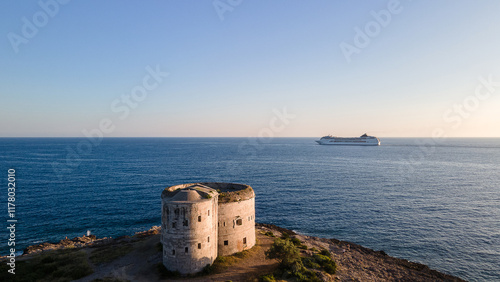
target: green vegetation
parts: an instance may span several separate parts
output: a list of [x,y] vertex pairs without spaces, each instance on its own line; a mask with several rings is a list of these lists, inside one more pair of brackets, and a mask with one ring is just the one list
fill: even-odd
[[122,245],[113,245],[106,247],[99,248],[92,251],[90,258],[91,262],[95,264],[99,264],[103,263],[110,262],[118,258],[127,254],[133,250],[133,248],[131,244],[126,244]]
[[264,282],[275,282],[276,280],[273,274],[268,274],[266,275],[262,275],[259,280],[259,281]]
[[270,231],[265,232],[263,235],[265,235],[271,237],[275,237],[274,233]]
[[284,240],[289,239],[290,239],[290,235],[287,233],[282,233],[281,239],[286,239]]
[[306,245],[302,244],[302,242],[297,238],[293,238],[291,239],[290,239],[293,244],[300,249],[308,250],[306,249],[308,249]]
[[215,271],[215,267],[213,265],[209,264],[207,264],[202,270],[200,273],[200,275],[207,275],[211,274]]
[[325,249],[322,249],[320,252],[320,254],[326,256],[330,257],[331,255],[329,251]]
[[67,250],[58,250],[44,253],[34,257],[33,259],[26,261],[16,261],[16,265],[15,276],[7,272],[10,267],[3,262],[0,266],[0,281],[52,281],[56,282],[63,281],[69,281],[79,279],[93,273],[92,267],[88,263],[86,253],[83,251]]
[[279,261],[280,267],[284,268],[288,268],[298,261],[300,261],[300,252],[296,247],[290,240],[286,240],[277,238],[274,242],[270,249],[265,252],[266,258],[271,259],[276,259]]
[[336,266],[337,268],[335,261],[332,260],[329,252],[327,250],[328,256],[321,254],[314,254],[313,259],[314,257],[315,262],[320,265],[322,269],[326,272],[330,274],[335,274],[336,270]]
[[303,246],[302,242],[296,238],[289,238],[289,236],[282,236],[282,238],[276,238],[271,248],[266,253],[266,258],[271,259],[277,259],[279,262],[279,270],[273,275],[267,275],[261,276],[261,281],[275,281],[275,275],[288,279],[289,278],[294,278],[298,281],[320,281],[316,274],[312,269],[322,270],[330,274],[335,274],[336,270],[336,263],[331,258],[331,254],[326,250],[322,250],[321,253],[316,253],[311,257],[302,257],[298,248],[299,247]]

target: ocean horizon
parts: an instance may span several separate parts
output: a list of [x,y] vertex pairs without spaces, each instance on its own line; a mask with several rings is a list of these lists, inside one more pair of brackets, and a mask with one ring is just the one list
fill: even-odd
[[[9,169],[14,169],[16,177],[16,251],[41,242],[55,242],[67,237],[81,236],[89,230],[98,237],[129,235],[161,223],[160,192],[171,185],[196,182],[227,182],[249,184],[256,192],[256,222],[274,224],[307,235],[350,241],[398,257],[425,264],[434,269],[471,281],[500,280],[500,271],[497,266],[500,256],[500,138],[450,138],[444,139],[392,137],[381,138],[381,146],[322,146],[315,143],[316,137],[249,138],[243,137],[109,137],[101,139],[74,137],[0,137],[1,161],[6,180]],[[8,239],[8,230],[2,227],[0,235]],[[8,254],[8,246],[6,242],[2,246],[2,255]],[[0,196],[7,207],[7,191]]]

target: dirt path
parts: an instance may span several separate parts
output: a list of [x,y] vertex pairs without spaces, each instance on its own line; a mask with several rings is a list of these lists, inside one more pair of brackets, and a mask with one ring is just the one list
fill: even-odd
[[[275,260],[271,260],[265,259],[265,251],[270,248],[273,243],[274,238],[263,235],[258,228],[256,234],[257,243],[252,250],[249,251],[249,255],[240,260],[244,263],[239,263],[229,266],[224,272],[203,277],[195,278],[191,278],[190,281],[256,281],[262,274],[271,273],[277,268],[278,264]],[[186,281],[185,280],[177,280],[179,281]]]

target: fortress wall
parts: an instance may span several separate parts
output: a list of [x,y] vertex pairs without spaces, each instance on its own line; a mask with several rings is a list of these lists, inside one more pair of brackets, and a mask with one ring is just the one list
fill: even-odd
[[218,226],[218,255],[223,256],[230,255],[234,253],[249,249],[255,245],[255,197],[250,198],[250,199],[226,203],[219,203]]
[[163,263],[167,269],[185,274],[199,272],[208,264],[212,264],[217,256],[217,244],[218,240],[217,227],[218,210],[217,199],[216,195],[209,199],[203,199],[193,202],[175,202],[167,197],[162,199],[162,234],[161,241],[163,245]]

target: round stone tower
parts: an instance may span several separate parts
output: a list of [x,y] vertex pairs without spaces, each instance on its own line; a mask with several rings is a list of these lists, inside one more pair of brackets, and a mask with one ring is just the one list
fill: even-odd
[[200,271],[208,264],[212,264],[217,256],[217,246],[218,238],[217,233],[218,211],[218,193],[213,189],[200,183],[195,184],[186,184],[173,186],[166,189],[162,193],[162,229],[161,240],[163,247],[163,263],[167,269],[185,274],[195,273]]
[[214,189],[219,193],[218,202],[218,256],[224,256],[252,248],[255,244],[255,194],[253,190],[250,186],[242,184],[226,183],[202,183]]

